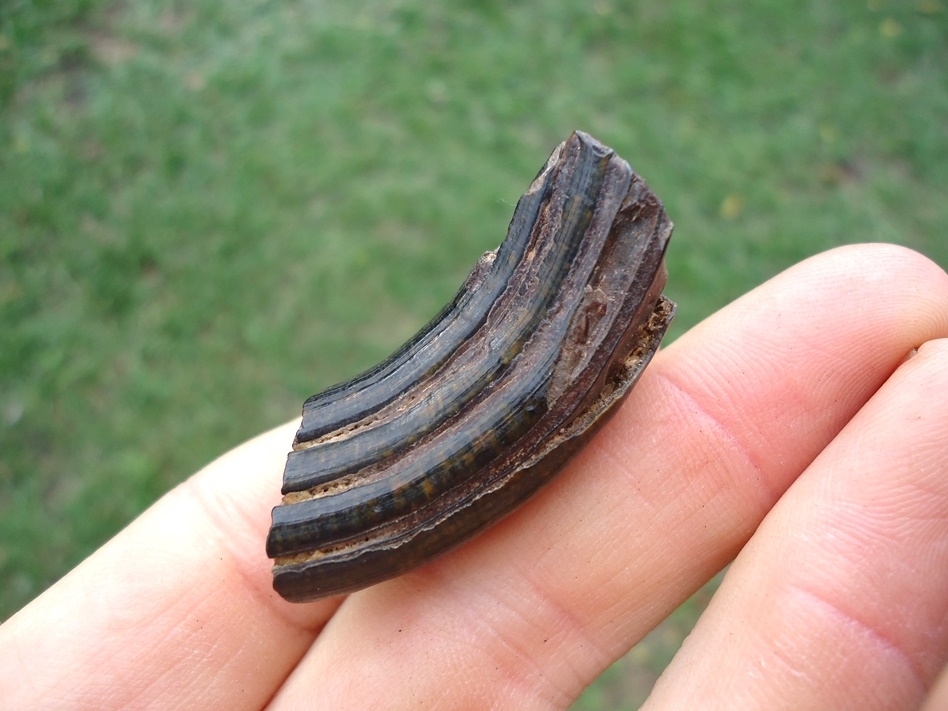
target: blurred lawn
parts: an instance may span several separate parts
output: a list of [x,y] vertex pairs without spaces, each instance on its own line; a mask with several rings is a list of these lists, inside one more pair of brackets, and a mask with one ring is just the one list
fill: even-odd
[[[296,2],[190,3],[153,0],[7,0],[0,5],[0,619],[4,619],[69,569],[174,484],[239,441],[295,415],[306,396],[379,360],[426,321],[453,293],[480,253],[500,242],[514,204],[555,144],[579,127],[617,148],[661,196],[677,226],[669,255],[669,295],[681,304],[672,338],[728,301],[800,259],[841,243],[882,240],[909,245],[948,265],[948,9],[943,0],[785,3],[774,0],[697,0],[659,3],[589,2]],[[703,606],[707,589],[589,690],[576,708],[635,708]]]

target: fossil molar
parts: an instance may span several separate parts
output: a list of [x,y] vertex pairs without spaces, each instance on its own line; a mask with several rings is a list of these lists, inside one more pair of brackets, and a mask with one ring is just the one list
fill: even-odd
[[622,158],[587,134],[576,132],[556,148],[516,208],[504,243],[481,257],[453,300],[421,331],[384,362],[357,377],[309,398],[284,472],[283,503],[274,509],[266,551],[274,561],[274,588],[287,600],[300,601],[356,590],[410,570],[467,539],[511,511],[551,478],[620,404],[656,351],[676,309],[661,293],[666,281],[664,253],[673,228],[659,200]]

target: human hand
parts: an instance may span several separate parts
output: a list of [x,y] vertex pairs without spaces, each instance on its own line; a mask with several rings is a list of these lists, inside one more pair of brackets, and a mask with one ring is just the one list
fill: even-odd
[[[621,410],[551,484],[525,506],[473,541],[410,574],[349,596],[302,605],[290,605],[274,594],[263,546],[271,509],[278,501],[284,457],[297,423],[286,424],[230,452],[175,489],[70,574],[0,627],[0,707],[7,708],[338,708],[565,708],[593,679],[729,561],[735,560],[706,613],[654,690],[647,708],[910,709],[922,704],[948,658],[948,274],[905,249],[877,245],[842,248],[806,261],[720,311],[658,354]],[[944,675],[927,708],[948,708],[948,676]]]

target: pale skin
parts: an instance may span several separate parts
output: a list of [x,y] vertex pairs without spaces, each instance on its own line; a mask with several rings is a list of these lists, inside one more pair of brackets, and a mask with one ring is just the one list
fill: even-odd
[[930,261],[905,249],[879,245],[846,247],[807,260],[718,312],[658,354],[623,408],[548,488],[487,533],[415,572],[346,597],[293,606],[274,595],[263,545],[296,421],[273,430],[221,457],[165,496],[120,534],[0,628],[0,698],[8,708],[224,708],[229,709],[566,708],[596,676],[729,561],[735,561],[699,624],[654,689],[647,709],[916,709],[948,709],[948,357],[948,276]]

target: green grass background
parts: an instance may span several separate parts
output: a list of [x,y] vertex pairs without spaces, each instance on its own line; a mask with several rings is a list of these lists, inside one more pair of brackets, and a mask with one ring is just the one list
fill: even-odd
[[[844,2],[756,0],[537,2],[386,0],[372,3],[307,0],[190,3],[153,0],[4,0],[0,5],[0,620],[25,604],[175,484],[227,448],[298,413],[303,398],[374,363],[409,336],[448,300],[481,252],[498,245],[516,201],[555,144],[580,127],[618,149],[660,194],[676,224],[667,292],[681,307],[671,338],[732,299],[800,259],[841,243],[898,241],[948,265],[948,8],[942,0]],[[577,703],[577,708],[635,708],[704,605],[709,587],[607,673]]]

